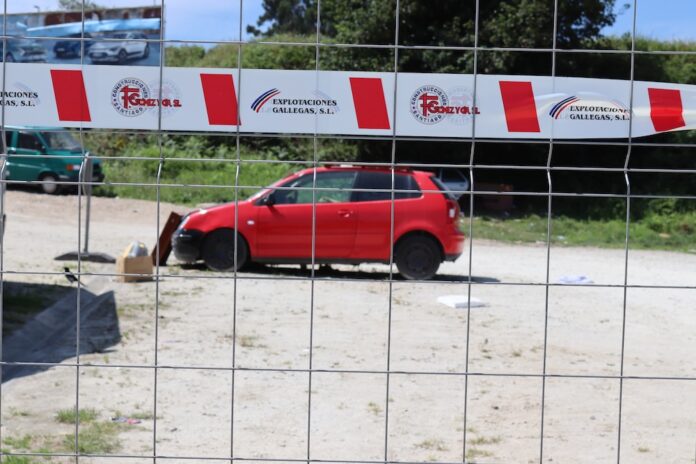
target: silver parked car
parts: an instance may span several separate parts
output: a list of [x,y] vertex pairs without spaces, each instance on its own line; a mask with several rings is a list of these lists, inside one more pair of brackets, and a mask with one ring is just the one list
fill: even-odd
[[136,32],[123,32],[104,36],[107,39],[119,39],[100,42],[95,42],[89,49],[88,55],[93,63],[114,63],[123,64],[130,58],[148,58],[150,50],[144,34]]
[[47,62],[47,54],[45,49],[39,41],[30,39],[20,39],[18,40],[7,40],[7,47],[0,57],[0,61],[13,62],[21,62],[25,63],[34,62]]

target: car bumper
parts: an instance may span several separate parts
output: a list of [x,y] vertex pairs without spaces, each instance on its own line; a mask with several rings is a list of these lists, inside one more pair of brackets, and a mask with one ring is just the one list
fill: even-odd
[[94,52],[90,51],[89,56],[90,59],[95,62],[100,61],[104,62],[119,61],[118,52],[104,51]]
[[[59,180],[65,182],[79,182],[79,171],[74,171],[67,175],[59,175]],[[94,173],[92,177],[92,182],[103,182],[105,175],[100,172],[98,173]]]
[[47,55],[26,55],[21,57],[17,57],[16,60],[17,62],[26,63],[45,63],[47,60]]
[[203,236],[203,233],[197,230],[193,230],[177,229],[172,236],[172,247],[175,257],[180,261],[189,263],[198,260],[200,253],[200,247]]
[[443,241],[444,249],[445,261],[454,261],[458,259],[463,253],[466,236],[459,232],[449,236]]

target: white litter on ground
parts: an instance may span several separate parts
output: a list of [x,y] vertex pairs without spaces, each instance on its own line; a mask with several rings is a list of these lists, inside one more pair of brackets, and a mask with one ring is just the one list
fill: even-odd
[[582,275],[566,275],[568,276],[563,276],[558,279],[556,283],[567,285],[583,285],[592,284],[593,282],[588,276]]
[[[453,308],[469,308],[469,297],[466,295],[444,295],[437,298],[438,302],[446,305]],[[484,307],[488,305],[481,300],[473,297],[470,297],[470,305],[472,308],[477,307]]]

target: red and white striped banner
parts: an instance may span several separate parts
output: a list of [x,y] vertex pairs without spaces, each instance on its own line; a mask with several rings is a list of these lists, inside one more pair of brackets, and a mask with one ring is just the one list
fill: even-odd
[[662,132],[696,129],[696,86],[634,81],[632,90],[630,81],[562,77],[478,75],[474,83],[474,75],[352,72],[195,68],[163,68],[129,66],[83,66],[7,63],[3,97],[5,125],[218,132],[357,135],[469,138],[474,135],[479,138],[582,139],[624,138],[645,136]]

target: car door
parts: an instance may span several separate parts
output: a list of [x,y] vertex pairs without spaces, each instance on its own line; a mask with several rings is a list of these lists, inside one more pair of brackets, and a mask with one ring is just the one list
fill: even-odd
[[11,180],[17,180],[30,181],[37,180],[43,170],[46,161],[43,157],[43,144],[33,132],[19,131],[16,135],[12,147],[8,146],[10,177]]
[[[365,170],[359,173],[355,183],[354,206],[359,218],[353,257],[356,259],[385,260],[389,259],[392,240],[392,229],[391,225],[392,211],[392,178],[390,172]],[[410,203],[403,201],[421,196],[416,183],[409,174],[394,173],[394,234],[398,234],[400,226],[409,215]]]
[[316,211],[315,258],[327,260],[345,258],[352,254],[357,226],[357,215],[350,200],[351,192],[356,175],[354,171],[321,171],[316,174],[316,188],[313,195],[314,178],[311,173],[292,180],[273,191],[271,204],[257,205],[257,229],[256,238],[258,258],[288,258],[292,260],[310,260],[312,256],[312,246],[313,212]]

